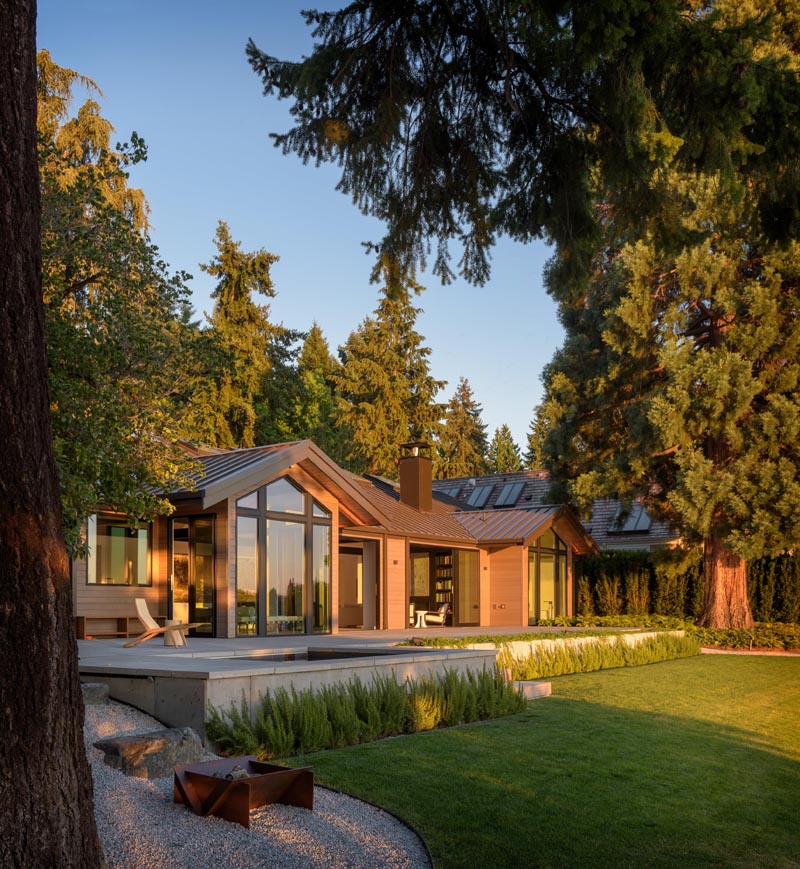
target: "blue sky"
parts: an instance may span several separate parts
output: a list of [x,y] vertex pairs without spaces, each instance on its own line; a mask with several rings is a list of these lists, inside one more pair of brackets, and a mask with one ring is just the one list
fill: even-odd
[[[212,259],[217,220],[226,220],[245,250],[264,248],[280,257],[272,272],[277,296],[269,302],[273,321],[304,330],[317,320],[333,352],[376,306],[379,287],[368,282],[372,263],[360,243],[381,237],[381,225],[363,215],[334,187],[339,177],[335,167],[314,168],[275,149],[267,134],[289,128],[288,105],[263,96],[260,82],[247,63],[244,50],[248,37],[269,54],[296,60],[311,51],[312,40],[299,12],[315,3],[269,0],[222,3],[205,0],[140,0],[136,4],[90,0],[39,0],[38,45],[51,51],[54,61],[92,78],[103,91],[102,113],[115,125],[117,140],[127,141],[133,129],[146,139],[149,160],[133,170],[131,182],[143,189],[151,205],[152,238],[173,270],[184,269],[194,276],[190,283],[197,313],[210,312],[213,283],[197,266]],[[525,246],[503,240],[494,249],[492,277],[486,287],[473,287],[462,281],[443,287],[432,275],[421,276],[425,291],[415,304],[423,309],[416,326],[430,348],[432,375],[449,382],[439,399],[448,400],[462,375],[471,383],[490,435],[506,422],[523,451],[534,405],[541,399],[540,373],[563,338],[553,303],[543,290],[541,274],[550,252],[542,242]],[[337,3],[318,3],[315,8],[336,8]]]

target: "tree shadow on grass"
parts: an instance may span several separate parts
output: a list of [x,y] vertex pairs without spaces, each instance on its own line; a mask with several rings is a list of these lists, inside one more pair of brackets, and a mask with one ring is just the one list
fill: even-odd
[[422,831],[440,867],[513,866],[800,866],[800,764],[754,743],[752,734],[744,730],[667,714],[638,711],[554,696],[511,718],[315,755],[312,761],[320,779],[388,807]]

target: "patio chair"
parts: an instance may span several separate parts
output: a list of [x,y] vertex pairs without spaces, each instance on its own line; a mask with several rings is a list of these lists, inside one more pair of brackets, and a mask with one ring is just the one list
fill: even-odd
[[188,646],[185,634],[189,629],[199,627],[207,623],[183,623],[173,624],[162,627],[150,615],[146,600],[142,598],[135,598],[135,604],[138,618],[145,629],[145,632],[130,642],[124,644],[124,648],[134,647],[159,635],[171,632],[177,633],[175,646]]
[[429,613],[424,616],[426,626],[435,625],[445,626],[446,619],[450,608],[450,603],[444,603],[439,608],[437,612]]
[[409,627],[413,627],[415,622],[415,604],[410,602],[409,607]]

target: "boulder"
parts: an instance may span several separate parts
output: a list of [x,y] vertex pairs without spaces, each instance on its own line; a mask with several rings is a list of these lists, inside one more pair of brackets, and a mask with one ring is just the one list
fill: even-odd
[[105,683],[82,683],[81,687],[84,706],[105,705],[109,703],[109,686]]
[[133,777],[152,779],[171,775],[176,764],[193,763],[203,759],[205,751],[197,733],[190,727],[165,729],[145,734],[105,738],[93,744],[105,753],[104,762],[109,766]]

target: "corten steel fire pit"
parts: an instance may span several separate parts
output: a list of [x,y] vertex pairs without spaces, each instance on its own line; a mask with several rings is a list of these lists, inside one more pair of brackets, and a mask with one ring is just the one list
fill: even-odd
[[[206,816],[210,814],[249,827],[251,809],[274,803],[279,803],[313,809],[313,771],[308,767],[295,769],[258,761],[254,755],[174,766],[174,802],[188,805],[197,815]],[[239,778],[225,778],[225,774],[232,774],[234,767],[240,767]]]

